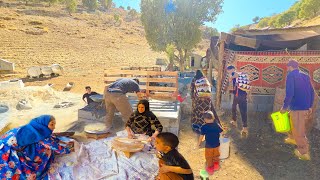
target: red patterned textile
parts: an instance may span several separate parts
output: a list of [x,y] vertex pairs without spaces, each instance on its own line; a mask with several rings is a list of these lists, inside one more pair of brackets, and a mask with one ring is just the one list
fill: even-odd
[[[320,51],[293,51],[288,53],[284,51],[255,52],[237,52],[228,50],[225,55],[226,61],[226,66],[231,65],[236,66],[238,72],[245,72],[249,74],[253,93],[260,94],[275,94],[275,87],[284,87],[287,73],[287,69],[286,65],[290,58],[294,59],[298,61],[300,70],[308,74],[316,90],[320,90]],[[225,80],[225,85],[227,84]]]

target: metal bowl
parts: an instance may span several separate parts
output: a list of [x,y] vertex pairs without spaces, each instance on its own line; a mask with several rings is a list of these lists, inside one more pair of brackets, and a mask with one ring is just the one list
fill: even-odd
[[105,99],[103,99],[103,95],[99,94],[95,94],[97,95],[91,95],[90,98],[91,99],[95,102],[101,102]]
[[0,113],[4,113],[8,111],[9,109],[10,108],[6,105],[0,104]]

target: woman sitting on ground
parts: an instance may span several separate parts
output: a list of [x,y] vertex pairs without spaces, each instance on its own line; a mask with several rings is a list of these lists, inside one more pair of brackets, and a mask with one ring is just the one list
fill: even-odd
[[[68,144],[61,141],[52,135],[56,122],[54,117],[49,115],[43,115],[31,120],[29,124],[11,130],[7,132],[0,137],[0,179],[10,179],[14,180],[23,179],[30,179],[34,180],[39,179],[48,179],[48,171],[54,159],[54,154],[67,154],[74,150],[72,144]],[[66,144],[66,146],[62,146],[59,144]]]
[[[126,124],[126,129],[128,134],[128,138],[133,138],[135,133],[136,134],[143,134],[147,135],[151,137],[149,140],[154,140],[159,133],[162,132],[163,127],[160,122],[154,114],[150,111],[149,104],[148,100],[140,100],[137,105],[137,110],[133,113],[129,119]],[[156,129],[152,129],[153,124]]]

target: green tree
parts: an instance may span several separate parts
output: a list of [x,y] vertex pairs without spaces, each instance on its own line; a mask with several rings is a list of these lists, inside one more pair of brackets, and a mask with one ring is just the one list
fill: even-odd
[[236,26],[235,24],[233,28],[231,28],[230,32],[234,33],[235,32],[240,29],[240,24],[236,24]]
[[216,28],[208,27],[206,26],[203,31],[202,34],[203,32],[202,38],[207,39],[211,39],[212,36],[219,36],[220,34]]
[[[48,6],[50,6],[57,3],[57,2],[61,2],[61,0],[39,0],[43,2],[47,2],[48,4]],[[32,0],[34,1],[36,0]],[[63,1],[62,0],[62,2],[63,2]]]
[[166,52],[166,50],[169,45],[174,46],[175,51],[174,53],[174,57],[179,63],[181,71],[184,71],[184,65],[189,53],[201,40],[201,36],[202,34],[200,28],[205,22],[214,22],[218,14],[222,12],[222,6],[223,0],[178,0],[174,1],[177,8],[172,11],[166,11],[165,8],[168,4],[169,0],[141,0],[141,20],[146,33],[146,39],[153,50],[162,52]]
[[169,60],[168,69],[169,71],[173,71],[175,56],[174,51],[175,53],[175,46],[172,44],[168,44],[165,51]]
[[301,9],[299,13],[299,17],[301,18],[305,18],[307,19],[315,17],[319,14],[320,10],[320,1],[318,0],[302,0],[301,7]]
[[129,6],[127,6],[127,10],[130,11],[131,9],[131,7]]
[[77,7],[77,0],[65,0],[66,6],[66,8],[69,14],[71,15],[71,13],[75,12]]
[[252,20],[255,24],[259,22],[260,18],[261,17],[257,16],[252,19]]
[[103,8],[107,10],[111,8],[112,6],[112,0],[101,0],[100,2]]
[[302,1],[296,1],[298,2],[294,2],[296,3],[292,5],[288,11],[292,11],[295,12],[295,19],[298,19],[299,18],[299,14],[301,10],[301,7]]
[[283,13],[278,16],[276,24],[276,27],[284,27],[290,25],[292,23],[296,16],[296,13],[293,11],[287,11]]
[[271,17],[270,18],[268,22],[268,26],[271,27],[277,27],[277,20],[279,16],[280,15],[274,15]]
[[83,7],[84,5],[87,9],[88,8],[89,11],[95,11],[97,9],[98,5],[98,1],[96,0],[82,0]]
[[257,26],[260,28],[268,27],[268,23],[270,19],[270,17],[265,17],[261,19],[260,20]]
[[136,18],[138,16],[138,12],[134,9],[131,9],[128,13],[128,15],[132,18]]

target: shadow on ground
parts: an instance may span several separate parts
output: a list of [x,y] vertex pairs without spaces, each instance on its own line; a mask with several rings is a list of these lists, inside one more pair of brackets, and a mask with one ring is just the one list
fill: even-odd
[[[308,136],[310,143],[311,161],[302,161],[296,158],[293,153],[295,147],[291,145],[287,145],[283,141],[286,136],[284,134],[276,133],[273,128],[272,122],[268,118],[270,114],[264,113],[253,113],[248,115],[249,135],[247,138],[241,138],[240,133],[241,122],[238,121],[238,128],[231,128],[228,134],[232,139],[233,143],[237,150],[236,154],[240,155],[245,160],[252,164],[252,165],[266,180],[280,180],[284,179],[293,180],[297,179],[298,180],[305,179],[312,180],[316,180],[320,179],[320,160],[319,156],[320,152],[320,131],[314,128]],[[222,119],[230,119],[230,114],[225,114]]]

